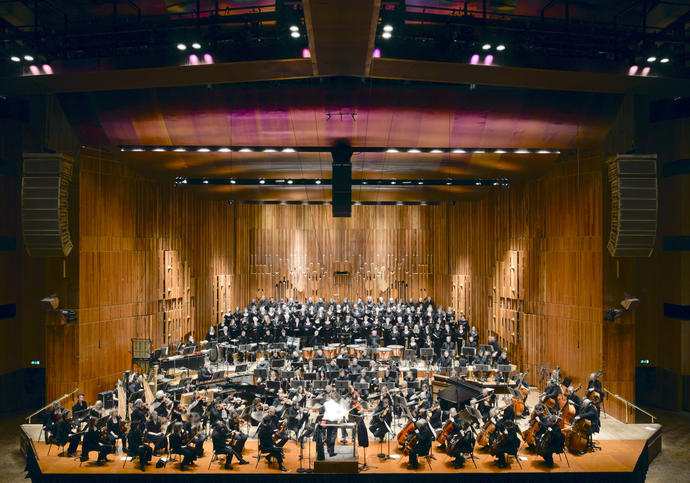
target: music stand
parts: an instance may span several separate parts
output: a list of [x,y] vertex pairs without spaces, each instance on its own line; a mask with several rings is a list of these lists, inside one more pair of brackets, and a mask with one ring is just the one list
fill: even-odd
[[363,368],[367,368],[371,367],[372,360],[362,359],[359,360],[359,361],[359,365]]
[[508,379],[508,376],[512,370],[512,369],[511,365],[507,364],[507,365],[502,364],[498,364],[497,366],[497,370],[501,375],[502,378]]
[[290,379],[290,385],[292,389],[298,389],[299,386],[303,384],[303,381],[297,380],[292,379],[291,381]]
[[235,366],[235,373],[247,372],[248,364],[244,363],[243,364],[239,364]]
[[379,383],[380,388],[386,387],[389,391],[390,391],[395,388],[395,382],[383,382]]
[[266,387],[269,389],[277,391],[281,388],[281,381],[272,381],[268,380],[270,381],[266,381]]
[[427,365],[429,364],[428,360],[434,356],[434,349],[432,348],[421,348],[420,353],[421,357],[426,361]]
[[442,374],[450,375],[452,370],[452,367],[450,366],[444,366],[439,368],[439,372]]
[[462,350],[462,355],[467,358],[473,358],[476,353],[476,348],[472,347],[463,347]]
[[359,383],[355,382],[354,385],[354,389],[358,391],[356,392],[360,392],[362,390],[367,390],[370,388],[370,384],[368,383]]
[[268,375],[268,370],[266,369],[254,369],[253,374],[256,379],[266,380],[266,379]]
[[336,363],[339,369],[347,369],[349,366],[349,359],[339,358],[337,360],[336,358]]
[[350,384],[349,381],[336,380],[334,383],[335,385],[336,390],[338,390],[338,392],[345,392]]
[[415,360],[416,358],[416,351],[413,349],[405,349],[404,352],[404,360],[411,362]]
[[314,380],[313,383],[313,388],[316,389],[325,389],[327,385],[327,381],[325,380]]
[[326,362],[326,360],[325,358],[321,359],[322,358],[318,359],[312,359],[313,365],[315,368],[324,367]]
[[271,361],[271,367],[274,368],[281,368],[285,366],[285,359],[275,359]]
[[480,344],[479,347],[482,353],[488,351],[491,355],[494,351],[494,347],[488,344]]

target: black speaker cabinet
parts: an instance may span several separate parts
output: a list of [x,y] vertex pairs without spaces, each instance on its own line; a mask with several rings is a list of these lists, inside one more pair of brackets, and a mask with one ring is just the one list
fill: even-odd
[[656,240],[658,203],[657,178],[657,154],[634,154],[632,155],[618,155],[608,163],[608,173],[611,191],[611,226],[608,247],[610,254],[614,257],[648,257],[652,254]]
[[30,256],[45,257],[67,257],[73,248],[70,236],[68,215],[69,187],[71,183],[74,163],[73,159],[63,154],[41,153],[23,153],[22,201],[22,220],[24,244]]
[[321,474],[357,474],[359,469],[358,462],[357,460],[334,460],[330,461],[326,460],[327,461],[314,461],[314,473]]

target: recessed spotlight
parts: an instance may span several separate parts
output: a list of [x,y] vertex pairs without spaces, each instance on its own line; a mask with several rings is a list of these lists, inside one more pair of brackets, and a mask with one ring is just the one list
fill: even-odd
[[396,205],[401,206],[404,204],[402,201],[398,201],[397,200]]
[[418,149],[412,148],[414,149],[410,149],[409,148],[408,153],[420,153],[420,150]]
[[19,62],[21,61],[20,57],[16,56],[12,56],[11,55],[10,60],[14,62]]
[[390,183],[391,185],[395,185],[396,183],[396,181],[395,180],[391,180]]
[[286,148],[282,149],[282,152],[287,153],[291,153],[295,152],[295,149],[291,148]]
[[261,184],[265,184],[266,181],[264,179],[260,179],[262,180],[259,180],[260,185]]
[[382,34],[382,38],[385,39],[390,39],[392,37],[392,33],[390,32],[383,32]]
[[647,62],[652,63],[656,61],[657,59],[657,57],[655,56],[650,56],[647,58]]
[[400,152],[396,149],[394,148],[390,148],[385,151],[388,153],[395,153]]
[[354,204],[356,206],[360,206],[361,204],[361,202],[359,201],[355,201]]
[[294,32],[291,32],[291,37],[294,38],[298,38],[300,37],[300,33],[296,31],[292,31]]
[[478,179],[475,183],[476,186],[481,186],[482,182],[479,180]]
[[493,182],[493,186],[498,186],[499,184],[499,180],[498,182],[497,180]]
[[670,59],[667,57],[663,57],[665,58],[660,59],[660,63],[664,63],[663,64],[670,62]]
[[473,150],[473,153],[482,154],[480,153],[484,153],[487,152],[483,149],[477,149]]
[[159,147],[158,148],[154,148],[153,151],[156,152],[162,152],[167,151],[163,148]]
[[462,153],[466,153],[466,151],[462,149],[455,149],[451,152],[458,154]]
[[446,183],[446,185],[451,185],[452,183],[452,181],[451,180],[447,180]]
[[482,50],[490,50],[491,48],[491,44],[487,43],[483,45],[482,46]]
[[222,147],[218,149],[218,152],[231,152],[231,149],[226,147]]
[[248,148],[242,148],[238,151],[240,152],[244,152],[244,153],[248,152],[252,152],[252,149]]
[[208,184],[210,182],[206,179],[205,179],[201,182],[204,184]]
[[514,151],[516,152],[514,153],[519,154],[528,154],[530,151],[526,149],[518,149]]
[[276,150],[271,148],[267,148],[262,151],[264,152],[276,152]]
[[551,154],[551,151],[550,150],[546,150],[542,149],[543,150],[539,150],[538,149],[537,154]]
[[507,153],[506,152],[506,151],[502,149],[498,149],[494,150],[494,153],[499,154]]
[[235,179],[231,179],[230,182],[232,184],[236,184],[236,180]]
[[201,48],[201,44],[197,42],[192,43],[191,45],[193,49],[197,49],[197,50]]
[[504,51],[506,48],[507,47],[503,44],[499,44],[496,48],[497,51]]
[[439,153],[443,153],[444,152],[440,149],[433,149],[429,152],[437,154]]
[[321,180],[319,179],[318,178],[315,182],[315,184],[319,185],[321,184]]
[[141,152],[145,150],[141,148],[133,148],[132,151]]
[[176,47],[177,47],[177,49],[181,51],[185,51],[187,48],[187,46],[183,43],[178,43]]
[[28,54],[23,56],[24,60],[29,61],[29,62],[34,61],[34,57],[31,55]]
[[365,180],[363,181],[362,182],[363,185],[365,185],[369,183]]
[[419,180],[418,183],[418,185],[423,185],[424,181],[423,183],[423,180]]
[[395,29],[394,28],[392,25],[388,24],[384,26],[383,29],[384,32],[391,32]]
[[186,149],[181,147],[178,147],[173,150],[175,152],[186,152]]
[[299,27],[296,25],[291,25],[289,28],[290,31],[293,32],[297,32],[299,31]]
[[287,184],[293,184],[293,180],[289,179],[288,181],[287,179]]
[[201,147],[203,148],[199,148],[198,147],[197,152],[209,152],[210,150],[209,148],[205,148]]
[[188,180],[185,178],[181,180],[182,185],[183,184],[187,184]]

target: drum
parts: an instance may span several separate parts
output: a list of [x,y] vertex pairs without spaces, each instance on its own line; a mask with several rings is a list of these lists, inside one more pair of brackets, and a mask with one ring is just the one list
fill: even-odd
[[334,358],[337,354],[337,347],[331,346],[327,346],[322,349],[324,354],[326,358],[330,359]]
[[347,352],[347,348],[346,348],[345,344],[340,343],[338,344],[333,344],[332,346],[336,348],[336,355],[338,355],[344,352]]
[[301,352],[303,357],[308,360],[313,358],[314,356],[315,351],[313,347],[304,347]]
[[401,345],[391,345],[387,347],[391,350],[392,359],[393,358],[401,359],[403,356],[404,347]]
[[378,348],[377,351],[377,360],[380,361],[387,361],[391,359],[392,351],[390,348]]
[[347,346],[347,350],[349,357],[355,357],[357,356],[357,352],[356,351],[359,347],[360,346],[356,344],[352,345],[352,344]]
[[355,357],[359,358],[363,357],[366,353],[367,349],[365,346],[357,346],[355,349]]

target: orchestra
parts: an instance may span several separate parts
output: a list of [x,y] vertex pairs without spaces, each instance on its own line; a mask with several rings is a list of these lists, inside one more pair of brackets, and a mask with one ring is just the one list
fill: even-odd
[[[462,312],[457,320],[452,309],[435,306],[431,298],[404,302],[369,298],[351,303],[308,299],[307,303],[253,300],[245,310],[226,311],[219,325],[210,327],[199,345],[190,334],[185,344],[178,344],[179,358],[199,354],[205,357],[195,377],[183,378],[160,368],[166,356],[152,354],[153,372],[147,375],[133,371],[123,378],[121,388],[127,397],[126,414],[119,414],[117,407],[106,407],[100,399],[89,407],[82,393],[70,412],[55,404],[44,414],[43,425],[48,443],[66,447],[66,456],[74,456],[81,443],[81,461],[87,461],[90,452],[98,451],[97,465],[107,463],[107,454],[123,451],[127,458],[138,459],[142,472],[155,455],[166,461],[168,457],[179,456],[179,470],[192,466],[204,455],[204,443],[209,440],[214,456],[225,456],[224,468],[229,469],[235,459],[242,465],[249,463],[243,456],[247,440],[256,438],[261,456],[285,472],[285,447],[292,440],[303,450],[310,434],[317,446],[317,460],[336,457],[338,429],[344,446],[361,438],[354,428],[365,428],[377,441],[397,441],[397,451],[408,457],[408,469],[420,469],[419,457],[429,456],[434,439],[459,470],[477,450],[493,455],[499,468],[507,467],[506,454],[515,456],[522,445],[553,466],[553,455],[567,449],[578,454],[592,448],[592,434],[598,432],[602,387],[599,373],[590,374],[586,395],[580,397],[568,378],[561,380],[559,367],[552,373],[532,412],[526,403],[530,390],[524,373],[519,373],[493,333],[484,342]],[[465,400],[444,398],[432,385],[452,386],[464,382],[473,395]],[[146,385],[159,388],[146,397]],[[242,383],[233,382],[233,377],[246,378]]]

